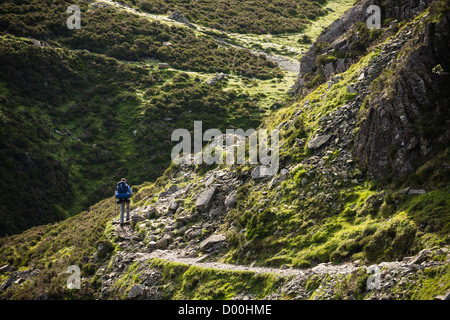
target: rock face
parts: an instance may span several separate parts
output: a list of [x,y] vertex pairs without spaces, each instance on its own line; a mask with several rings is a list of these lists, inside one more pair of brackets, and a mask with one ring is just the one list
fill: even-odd
[[[448,85],[448,75],[433,72],[437,66],[447,65],[450,60],[449,23],[450,18],[448,14],[440,22],[428,21],[424,17],[414,22],[415,29],[399,30],[396,20],[410,21],[431,4],[431,0],[405,2],[390,0],[380,4],[370,0],[363,0],[346,12],[342,17],[331,24],[302,57],[300,71],[296,84],[296,92],[300,95],[307,93],[309,88],[308,80],[322,72],[325,82],[328,81],[328,89],[335,84],[334,74],[346,71],[350,65],[356,61],[358,45],[365,46],[361,41],[359,32],[355,32],[368,17],[366,10],[369,5],[375,4],[381,6],[383,19],[393,19],[391,25],[383,30],[383,40],[389,35],[394,36],[381,49],[380,55],[375,58],[370,67],[360,73],[357,82],[347,86],[347,94],[358,95],[359,99],[368,97],[364,110],[358,115],[360,126],[355,128],[356,132],[352,156],[359,161],[359,165],[369,172],[373,178],[379,179],[388,176],[404,176],[409,174],[429,156],[448,145],[450,139],[449,120],[450,89]],[[311,139],[308,148],[315,150],[320,148],[327,137],[322,134]],[[377,93],[370,88],[375,79],[382,87]],[[332,64],[328,63],[330,57],[334,58]],[[392,74],[384,73],[388,67]],[[362,104],[361,99],[358,104],[359,109]]]
[[449,111],[450,97],[447,77],[432,72],[434,66],[450,61],[449,23],[450,15],[446,16],[439,24],[428,23],[414,35],[410,31],[403,34],[396,40],[400,48],[402,44],[415,48],[397,66],[390,85],[391,91],[383,90],[369,101],[367,112],[356,137],[354,155],[360,159],[360,164],[367,168],[374,178],[381,178],[389,174],[397,176],[406,175],[412,172],[423,159],[433,151],[447,145],[450,137],[449,124]]
[[[365,23],[367,18],[371,15],[365,12],[370,5],[377,5],[381,7],[383,20],[389,19],[393,20],[398,19],[411,19],[428,6],[434,0],[417,0],[407,1],[389,0],[382,3],[371,0],[362,0],[351,8],[335,21],[317,38],[315,43],[310,48],[302,57],[300,61],[300,71],[294,89],[297,94],[307,93],[307,79],[309,74],[316,74],[321,70],[328,81],[334,74],[345,72],[360,54],[355,54],[354,49],[359,40],[359,32],[355,32],[358,23]],[[319,56],[331,54],[329,53],[338,53],[336,61],[323,64],[317,64]],[[344,56],[348,56],[348,58],[341,58]]]
[[[345,34],[355,26],[356,22],[363,21],[366,15],[365,11],[368,6],[372,4],[373,0],[364,0],[359,3],[350,9],[339,19],[335,21],[317,38],[315,43],[310,48],[302,57],[300,61],[300,70],[294,89],[299,95],[304,91],[306,83],[304,76],[315,71],[319,66],[316,65],[316,61],[318,56],[323,53],[319,48],[323,46],[323,44],[328,44],[326,50],[338,50],[342,51],[346,50],[349,45],[347,39],[345,39]],[[351,64],[351,59],[340,59],[333,65],[328,63],[323,69],[326,77],[330,78],[334,72],[339,73],[345,71]]]

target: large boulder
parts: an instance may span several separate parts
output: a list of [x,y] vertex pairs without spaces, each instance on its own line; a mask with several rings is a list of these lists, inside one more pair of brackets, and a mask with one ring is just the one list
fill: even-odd
[[323,146],[324,144],[328,142],[328,141],[331,137],[332,136],[328,134],[326,135],[317,135],[311,139],[308,143],[307,147],[314,150],[319,148]]
[[197,198],[196,203],[195,205],[198,210],[203,211],[209,208],[216,193],[217,189],[218,188],[214,186],[199,194]]
[[157,242],[155,246],[155,249],[163,249],[167,248],[172,240],[172,237],[168,234],[164,234]]
[[199,246],[200,250],[203,251],[211,251],[214,249],[218,249],[222,245],[225,240],[226,242],[226,238],[224,235],[220,234],[213,234],[206,239],[201,242]]
[[237,190],[232,190],[227,196],[224,202],[224,203],[227,208],[231,208],[235,206],[237,202],[236,203]]

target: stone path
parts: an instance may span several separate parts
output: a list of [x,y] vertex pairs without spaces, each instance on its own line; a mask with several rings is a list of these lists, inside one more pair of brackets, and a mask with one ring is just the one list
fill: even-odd
[[303,269],[281,268],[248,266],[242,265],[226,264],[226,263],[203,261],[208,256],[202,256],[195,258],[183,256],[183,251],[165,250],[155,250],[153,252],[141,255],[141,259],[158,258],[167,261],[185,264],[198,267],[215,269],[219,270],[246,271],[262,274],[263,273],[273,273],[282,276],[303,276],[309,274],[349,274],[359,268],[359,267],[351,263],[347,263],[338,265],[334,265],[330,263],[323,263],[311,268]]

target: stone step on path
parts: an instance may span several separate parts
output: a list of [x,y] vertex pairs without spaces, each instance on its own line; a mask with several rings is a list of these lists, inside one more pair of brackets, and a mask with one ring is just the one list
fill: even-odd
[[[339,264],[334,264],[331,262],[321,263],[313,267],[302,269],[289,268],[284,265],[278,268],[272,267],[260,267],[245,265],[230,264],[213,261],[206,261],[209,257],[208,253],[198,256],[193,256],[186,248],[174,249],[149,249],[142,246],[141,241],[138,235],[133,229],[133,225],[125,225],[121,226],[113,221],[114,227],[114,235],[121,243],[121,247],[126,251],[122,251],[125,255],[129,255],[129,259],[143,261],[153,258],[199,267],[219,270],[240,271],[246,271],[260,274],[267,273],[276,274],[282,277],[293,276],[297,279],[303,279],[315,274],[322,275],[338,275],[336,274],[346,275],[350,274],[361,268],[369,268],[369,266],[362,265],[360,261],[350,262]],[[412,257],[406,257],[401,261],[383,262],[376,264],[380,269],[385,268],[390,271],[396,270],[396,273],[404,274],[421,270],[427,267],[433,267],[450,262],[450,250],[447,248],[440,248],[436,247],[431,249],[425,249],[421,251],[416,255]],[[199,246],[206,245],[211,242],[213,246],[215,242],[225,241],[224,236],[215,234],[200,242]],[[427,258],[436,255],[447,255],[447,262],[427,261]],[[128,248],[135,252],[127,252]]]
[[179,263],[202,268],[206,268],[219,270],[238,271],[246,271],[261,274],[270,273],[282,276],[305,276],[309,274],[350,274],[360,267],[352,263],[346,263],[338,265],[334,265],[330,263],[323,263],[311,268],[303,269],[296,269],[284,267],[279,268],[269,267],[260,267],[241,265],[230,264],[210,261],[203,261],[205,256],[195,257],[184,256],[183,250],[154,250],[153,252],[147,253],[143,252],[137,253],[136,259],[143,261],[153,258],[155,258],[171,262]]
[[114,229],[112,235],[121,245],[121,247],[126,248],[133,246],[134,242],[140,242],[141,240],[138,235],[133,229],[130,222],[126,222],[121,226],[119,222],[117,221],[113,221]]

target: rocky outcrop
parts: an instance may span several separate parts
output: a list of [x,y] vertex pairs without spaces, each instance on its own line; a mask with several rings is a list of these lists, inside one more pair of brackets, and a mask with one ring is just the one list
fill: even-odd
[[[391,20],[389,26],[383,25],[378,41],[382,42],[389,36],[393,37],[381,46],[380,55],[374,58],[369,67],[362,71],[357,83],[347,86],[347,93],[357,95],[357,101],[351,103],[358,108],[365,104],[358,117],[360,125],[356,130],[353,152],[353,156],[363,168],[368,170],[373,178],[382,178],[389,175],[402,176],[409,174],[438,149],[447,147],[450,138],[449,125],[449,101],[448,74],[432,72],[438,66],[449,66],[450,56],[449,39],[449,16],[445,17],[438,23],[434,20],[427,21],[427,14],[415,21],[411,20],[428,7],[434,1],[402,1],[390,0],[380,5],[382,10],[382,18]],[[366,0],[356,5],[345,13],[341,18],[331,24],[318,38],[301,60],[300,72],[296,84],[296,91],[299,96],[308,92],[308,81],[320,74],[324,77],[322,81],[328,81],[328,88],[338,81],[336,74],[343,72],[365,52],[365,48],[370,42],[362,44],[364,35],[358,29],[367,18],[366,8],[374,2]],[[313,150],[320,149],[328,140],[328,135],[318,134],[309,141],[308,148]],[[410,26],[399,31],[397,21],[410,22]],[[375,80],[380,88],[377,93],[372,84]]]
[[[354,155],[360,160],[360,164],[368,169],[374,178],[381,178],[390,174],[397,176],[403,176],[410,173],[425,159],[435,151],[446,147],[450,138],[449,123],[449,113],[450,97],[448,83],[448,75],[432,73],[436,65],[449,65],[450,57],[449,25],[450,14],[437,24],[425,21],[418,23],[414,32],[410,30],[400,33],[397,38],[389,43],[397,45],[389,50],[402,50],[406,51],[404,55],[398,59],[393,67],[394,71],[393,75],[386,79],[383,90],[368,100],[368,107],[355,140]],[[385,48],[384,54],[388,54]]]
[[[300,62],[300,71],[294,89],[299,94],[305,93],[306,81],[305,76],[311,73],[315,73],[320,67],[323,71],[322,66],[316,66],[316,61],[319,55],[333,51],[339,51],[343,53],[349,49],[349,45],[348,32],[355,28],[356,22],[363,22],[367,16],[366,10],[369,5],[373,4],[373,0],[364,0],[359,3],[350,9],[341,17],[332,23],[316,40],[306,53],[302,55]],[[345,71],[351,64],[353,60],[346,58],[340,58],[335,63],[327,64],[326,78],[328,79],[335,73],[340,73]]]
[[[366,48],[371,44],[371,40],[358,30],[360,24],[365,24],[370,15],[367,12],[367,8],[371,5],[377,5],[381,7],[381,17],[382,21],[392,21],[387,31],[383,33],[383,38],[394,35],[397,30],[396,26],[397,20],[409,20],[417,16],[417,14],[429,6],[434,0],[421,0],[407,1],[391,0],[381,3],[371,0],[362,0],[350,9],[323,31],[306,53],[302,55],[300,62],[300,71],[293,90],[298,94],[300,94],[308,92],[308,81],[323,72],[324,77],[323,81],[327,81],[336,74],[344,72],[365,53]],[[327,57],[332,59],[328,63]]]

